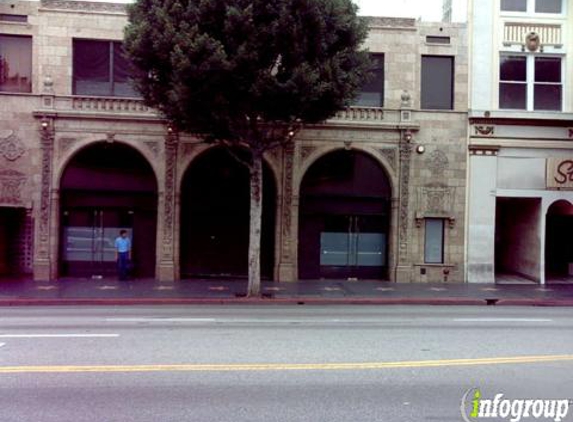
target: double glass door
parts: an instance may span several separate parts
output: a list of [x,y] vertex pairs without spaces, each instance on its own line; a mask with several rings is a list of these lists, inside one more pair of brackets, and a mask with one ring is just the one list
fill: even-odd
[[62,275],[99,278],[116,275],[115,246],[115,240],[118,236],[120,230],[126,229],[131,240],[133,235],[133,211],[121,208],[71,208],[63,211],[63,230],[61,250],[62,256]]
[[384,220],[377,216],[346,215],[336,216],[325,217],[323,229],[320,234],[320,271],[322,277],[347,278],[380,278],[386,263],[386,236],[384,224]]

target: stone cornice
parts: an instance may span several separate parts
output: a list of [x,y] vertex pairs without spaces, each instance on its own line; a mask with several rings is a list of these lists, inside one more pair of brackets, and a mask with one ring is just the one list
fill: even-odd
[[41,6],[46,9],[52,9],[82,12],[109,12],[126,14],[126,10],[127,4],[119,3],[114,3],[82,1],[58,0],[41,0]]

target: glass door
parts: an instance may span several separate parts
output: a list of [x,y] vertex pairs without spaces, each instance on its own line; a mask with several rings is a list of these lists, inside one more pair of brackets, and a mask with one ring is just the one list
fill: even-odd
[[78,208],[63,211],[62,260],[62,275],[73,276],[99,278],[112,276],[116,275],[115,248],[114,244],[120,230],[124,229],[128,231],[128,235],[131,239],[133,235],[133,211],[125,209]]
[[325,221],[324,228],[320,235],[320,269],[321,277],[346,278],[380,278],[386,265],[386,235],[383,225],[383,219],[377,216],[343,215],[345,216],[328,216]]

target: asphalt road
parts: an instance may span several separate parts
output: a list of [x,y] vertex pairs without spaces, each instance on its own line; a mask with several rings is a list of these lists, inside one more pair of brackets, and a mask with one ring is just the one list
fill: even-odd
[[[462,398],[469,389],[479,388],[484,399],[500,393],[511,399],[573,399],[573,308],[422,307],[308,306],[190,306],[186,307],[63,307],[0,308],[0,422],[79,422],[288,421],[336,422],[395,421],[462,421]],[[573,420],[573,404],[564,420]]]

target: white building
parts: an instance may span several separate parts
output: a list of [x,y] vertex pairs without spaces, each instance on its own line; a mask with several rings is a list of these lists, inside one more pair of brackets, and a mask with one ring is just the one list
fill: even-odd
[[573,88],[570,77],[573,64],[571,52],[573,0],[470,0],[469,8],[470,36],[470,135],[469,142],[467,264],[468,282],[485,282],[519,280],[543,283],[567,280],[573,260],[573,248],[571,241],[573,229]]

